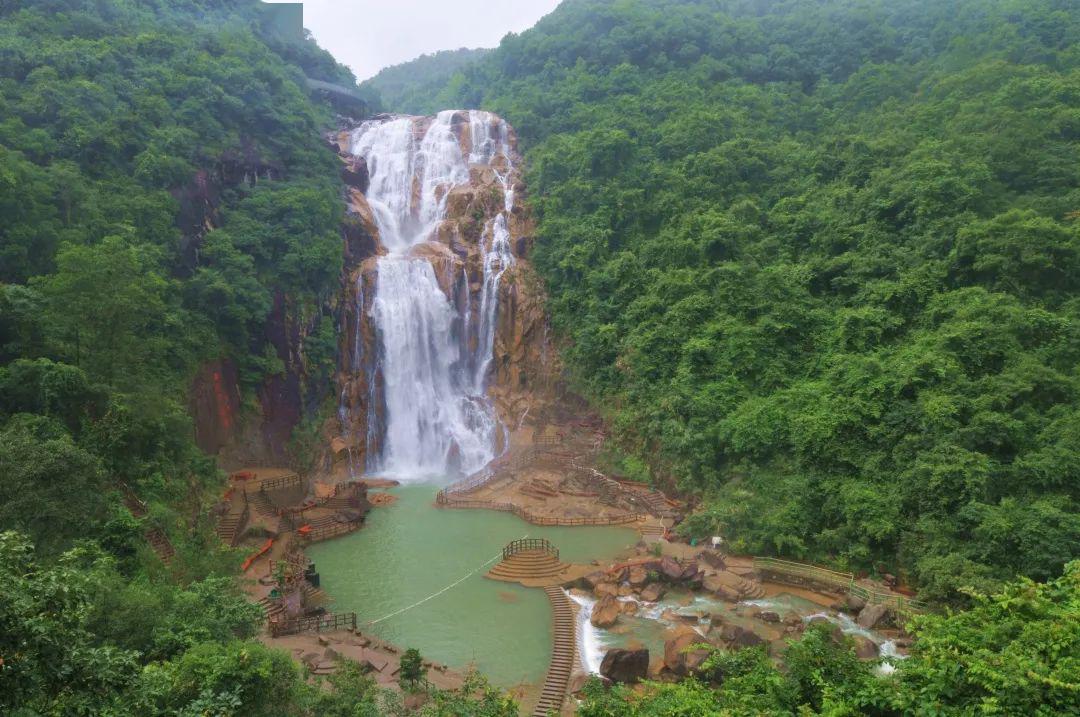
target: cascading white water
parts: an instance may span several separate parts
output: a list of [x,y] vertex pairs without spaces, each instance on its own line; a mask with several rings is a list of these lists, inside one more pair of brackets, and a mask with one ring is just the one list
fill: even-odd
[[[500,277],[513,262],[507,218],[511,205],[509,132],[504,122],[484,111],[467,113],[472,151],[465,158],[454,123],[456,111],[440,112],[425,129],[422,118],[404,117],[365,123],[352,136],[352,152],[366,159],[370,181],[366,196],[388,254],[378,260],[376,288],[371,311],[380,353],[369,360],[368,469],[406,478],[476,472],[494,457],[500,425],[486,396],[486,377],[491,361]],[[449,190],[469,181],[469,163],[491,164],[501,155],[503,164],[495,172],[506,193],[505,210],[488,225],[492,247],[486,252],[475,356],[470,356],[471,305],[467,272],[463,271],[465,298],[462,318],[463,335],[456,334],[457,314],[454,303],[442,290],[430,261],[408,254],[412,248],[429,240],[444,217]],[[381,377],[384,426],[375,427],[376,385]],[[371,456],[380,428],[382,440],[379,456]]]
[[460,360],[459,345],[452,334],[454,311],[437,282],[433,268],[428,261],[389,257],[379,262],[377,290],[373,311],[375,322],[379,329],[384,362],[384,388],[386,407],[386,438],[383,453],[383,470],[397,475],[414,476],[449,471],[472,472],[481,468],[492,458],[497,423],[489,406],[484,399],[465,390],[455,370]]
[[577,650],[581,669],[589,674],[599,674],[604,654],[604,650],[599,631],[591,622],[591,613],[596,601],[592,598],[574,594],[567,591],[567,596],[579,606],[576,618],[576,634]]
[[492,233],[491,248],[485,255],[483,272],[484,276],[481,296],[479,329],[477,351],[480,358],[473,378],[474,386],[480,391],[485,384],[492,358],[497,315],[498,288],[503,272],[512,265],[514,260],[510,245],[510,234],[507,223],[507,213],[503,212],[496,217],[492,224]]

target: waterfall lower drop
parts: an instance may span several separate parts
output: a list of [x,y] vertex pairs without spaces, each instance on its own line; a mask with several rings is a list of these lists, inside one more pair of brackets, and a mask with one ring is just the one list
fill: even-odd
[[[388,254],[378,259],[376,285],[370,315],[374,322],[379,356],[369,357],[368,469],[406,479],[474,473],[493,460],[501,426],[486,395],[487,376],[491,363],[497,313],[499,280],[513,261],[508,219],[513,206],[509,134],[506,124],[487,112],[468,112],[471,151],[466,159],[455,125],[455,110],[440,112],[425,129],[423,118],[404,117],[366,122],[352,136],[352,153],[366,159],[370,181],[366,197]],[[466,298],[460,322],[455,304],[440,286],[431,261],[411,255],[409,250],[429,240],[444,218],[449,190],[469,182],[469,164],[490,164],[505,192],[504,210],[485,227],[492,245],[485,253],[475,355],[469,356],[471,317],[467,273],[463,271]],[[376,428],[374,407],[380,399],[385,408],[384,425]],[[371,455],[381,427],[381,453]],[[382,396],[376,395],[380,377]],[[503,165],[494,166],[501,156]]]
[[567,591],[568,597],[578,605],[576,623],[577,650],[581,668],[591,674],[599,674],[604,652],[599,631],[591,622],[591,612],[597,600]]
[[482,396],[469,394],[459,377],[460,350],[453,334],[454,313],[428,261],[388,256],[380,261],[373,314],[380,333],[385,368],[386,438],[383,454],[383,471],[397,475],[417,476],[451,472],[470,473],[480,469],[493,457],[497,423],[490,407]]

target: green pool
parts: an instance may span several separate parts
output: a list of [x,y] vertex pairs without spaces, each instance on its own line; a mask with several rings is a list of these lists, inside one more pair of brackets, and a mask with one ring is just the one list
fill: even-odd
[[[356,611],[360,623],[368,623],[407,607],[463,578],[499,553],[507,542],[523,536],[546,538],[559,548],[564,562],[581,562],[609,558],[637,542],[637,533],[628,528],[606,527],[551,528],[531,525],[510,514],[483,510],[437,509],[433,504],[435,485],[409,484],[390,490],[399,498],[393,506],[373,509],[363,530],[343,538],[311,546],[307,551],[321,576],[322,586],[333,598],[335,611]],[[400,614],[360,628],[404,647],[416,647],[428,658],[460,669],[473,664],[499,686],[509,687],[521,683],[536,684],[543,680],[550,653],[550,610],[543,591],[483,578],[484,569],[434,599]]]

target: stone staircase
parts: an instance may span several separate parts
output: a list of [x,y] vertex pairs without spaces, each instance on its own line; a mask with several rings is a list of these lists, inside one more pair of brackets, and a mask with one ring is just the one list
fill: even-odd
[[559,714],[565,698],[570,675],[575,665],[576,653],[575,647],[576,641],[574,612],[570,601],[561,587],[552,586],[543,588],[552,606],[554,625],[554,639],[551,660],[544,684],[538,701],[532,713],[533,717],[546,717]]
[[487,574],[488,578],[509,582],[531,581],[545,579],[555,579],[564,572],[567,566],[560,562],[556,556],[545,550],[526,550],[505,558],[491,569]]
[[[144,532],[144,537],[164,565],[170,566],[175,554],[175,550],[164,531],[156,526],[147,526]],[[134,517],[141,520],[147,518],[148,512],[146,504],[138,498],[127,484],[121,484],[122,501]]]
[[285,610],[284,606],[278,601],[272,600],[268,597],[262,597],[257,603],[263,611],[265,618],[268,622],[274,618],[283,615]]
[[256,513],[265,517],[272,517],[278,514],[278,510],[271,501],[267,492],[260,490],[248,495],[251,504],[254,508]]
[[644,502],[647,506],[650,513],[657,517],[664,518],[673,517],[677,514],[671,507],[665,495],[656,489],[649,488],[647,489],[638,489],[634,491]]
[[228,546],[233,547],[237,545],[239,535],[245,526],[248,514],[246,509],[240,512],[236,512],[232,511],[222,516],[216,528],[216,532],[220,539]]
[[737,584],[739,590],[742,595],[744,600],[755,600],[764,598],[766,594],[763,586],[760,582],[739,576]]
[[145,537],[148,542],[155,553],[166,567],[170,565],[175,555],[175,550],[165,534],[159,527],[151,527],[145,533]]
[[542,500],[549,498],[553,498],[559,496],[558,488],[541,479],[532,479],[525,484],[520,490],[522,494]]
[[722,595],[731,600],[755,600],[765,597],[765,590],[760,581],[751,577],[740,575],[729,570],[722,570],[708,573],[704,580],[705,588]]
[[335,510],[359,510],[363,508],[363,502],[362,498],[366,492],[362,486],[354,485],[349,485],[333,496],[324,501],[320,507]]
[[660,540],[665,534],[667,529],[660,521],[650,520],[639,525],[638,529],[643,539],[647,541]]
[[[306,583],[301,588],[303,595],[302,602],[307,607],[320,607],[329,603],[329,597],[322,589],[313,587]],[[273,618],[284,616],[285,606],[279,601],[265,596],[256,602],[263,611],[265,618],[269,623]]]

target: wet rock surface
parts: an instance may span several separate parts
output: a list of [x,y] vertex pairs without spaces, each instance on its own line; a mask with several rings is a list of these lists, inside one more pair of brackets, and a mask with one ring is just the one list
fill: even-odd
[[650,662],[648,649],[629,650],[625,649],[612,649],[605,653],[600,668],[600,674],[613,682],[624,683],[636,683],[647,676]]

